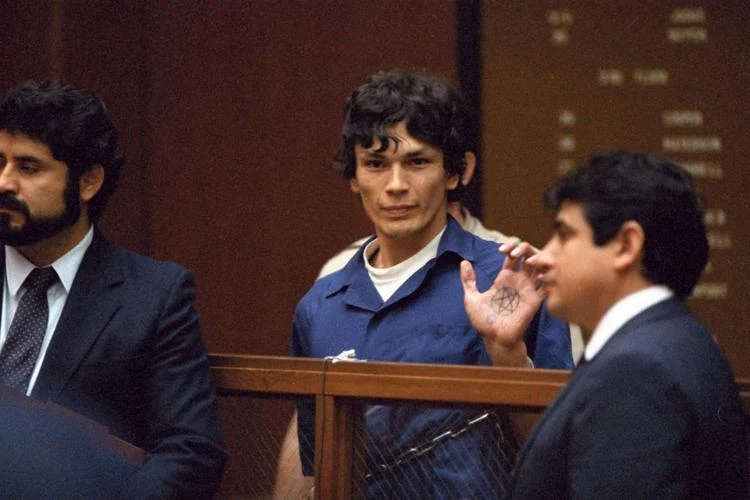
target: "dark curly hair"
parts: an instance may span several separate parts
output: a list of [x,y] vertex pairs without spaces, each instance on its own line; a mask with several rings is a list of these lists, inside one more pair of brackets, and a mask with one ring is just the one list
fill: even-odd
[[[393,138],[388,135],[387,129],[403,121],[410,135],[443,151],[445,168],[447,176],[462,175],[466,167],[464,158],[465,152],[473,149],[468,143],[468,127],[465,101],[459,91],[449,80],[417,70],[394,69],[373,74],[364,84],[352,92],[346,102],[344,123],[342,129],[342,143],[335,159],[334,166],[346,179],[354,178],[356,165],[354,150],[356,143],[369,148],[377,137],[384,150]],[[448,193],[448,200],[453,201],[460,199],[463,185],[459,182],[457,188]]]
[[77,183],[82,174],[97,164],[102,165],[105,175],[102,187],[88,203],[88,214],[92,221],[98,220],[116,187],[124,159],[116,153],[117,131],[107,115],[105,104],[91,92],[58,82],[45,82],[29,81],[9,90],[0,100],[0,130],[13,134],[22,134],[46,144],[56,160],[63,162],[69,167],[69,183]]
[[703,205],[690,176],[684,169],[674,162],[644,152],[613,151],[594,155],[567,175],[556,182],[545,194],[545,203],[549,209],[558,210],[564,201],[582,203],[584,216],[592,228],[594,243],[600,247],[612,239],[626,221],[634,221],[640,224],[645,234],[642,274],[651,282],[668,286],[681,298],[689,296],[708,262],[709,248],[705,227]]

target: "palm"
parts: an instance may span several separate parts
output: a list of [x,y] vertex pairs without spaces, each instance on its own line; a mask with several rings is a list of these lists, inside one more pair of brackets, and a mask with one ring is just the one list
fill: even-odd
[[466,312],[473,326],[482,336],[491,356],[497,352],[526,351],[523,342],[523,335],[538,309],[544,297],[542,292],[537,289],[534,267],[524,263],[524,259],[507,257],[501,270],[490,287],[485,292],[479,292],[476,287],[476,278],[470,263],[465,261],[461,265],[461,276],[464,289],[464,303]]
[[536,290],[533,279],[522,271],[503,269],[488,290],[482,293],[475,289],[465,294],[465,308],[470,320],[474,326],[488,341],[505,345],[513,345],[520,339],[539,307],[543,297]]

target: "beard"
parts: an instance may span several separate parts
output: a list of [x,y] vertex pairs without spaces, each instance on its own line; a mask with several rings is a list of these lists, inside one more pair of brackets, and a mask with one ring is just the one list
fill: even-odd
[[79,187],[77,182],[69,182],[64,193],[64,208],[62,212],[54,216],[48,217],[38,217],[31,214],[28,205],[24,202],[19,200],[9,193],[0,193],[0,206],[22,213],[25,218],[25,223],[19,228],[12,228],[10,213],[0,213],[0,243],[14,247],[32,245],[56,235],[66,228],[72,225],[79,219],[81,211],[79,196]]

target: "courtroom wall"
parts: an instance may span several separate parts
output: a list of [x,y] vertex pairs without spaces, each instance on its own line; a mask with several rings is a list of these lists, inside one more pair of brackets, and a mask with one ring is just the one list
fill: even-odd
[[146,188],[144,183],[146,132],[147,123],[144,78],[147,73],[145,8],[144,0],[125,2],[109,0],[76,2],[59,0],[0,0],[0,59],[2,66],[0,73],[0,90],[30,79],[62,79],[94,90],[104,99],[118,127],[122,148],[129,161],[117,191],[104,218],[103,225],[113,240],[140,251],[147,251]]
[[372,231],[354,194],[330,166],[338,144],[345,97],[372,72],[397,66],[422,67],[454,79],[456,75],[456,2],[441,0],[354,2],[344,0],[218,1],[213,2],[84,0],[17,1],[0,0],[0,53],[3,63],[0,79],[1,88],[31,78],[60,78],[96,91],[106,102],[122,133],[122,148],[128,159],[121,184],[101,222],[107,234],[122,245],[188,266],[195,274],[199,292],[198,303],[208,345],[211,351],[287,355],[294,306],[313,282],[323,262],[341,248]]
[[[690,168],[706,198],[712,253],[710,265],[691,304],[716,334],[739,375],[750,376],[750,337],[742,319],[742,300],[750,291],[742,279],[750,270],[743,251],[749,244],[743,199],[747,180],[748,80],[750,3],[737,0],[597,2],[568,1],[530,2],[380,1],[357,7],[357,2],[312,0],[202,2],[86,0],[0,0],[0,87],[27,79],[58,77],[96,90],[106,101],[119,128],[128,165],[103,221],[104,230],[118,243],[156,257],[178,261],[194,270],[199,288],[199,306],[210,350],[285,355],[294,305],[311,284],[322,262],[335,251],[371,230],[354,196],[329,165],[336,149],[345,95],[372,71],[397,66],[422,66],[465,83],[482,110],[481,199],[470,204],[482,210],[487,225],[543,245],[550,225],[541,205],[541,191],[557,176],[594,151],[619,147],[642,148],[671,157]],[[479,34],[476,58],[457,57],[457,41],[466,49],[473,29]],[[457,19],[459,7],[479,3],[481,14],[475,19]]]
[[737,376],[750,377],[750,342],[744,308],[750,292],[748,283],[750,230],[746,222],[750,213],[747,203],[750,114],[750,3],[744,0],[667,1],[635,0],[629,2],[560,0],[549,2],[482,2],[481,38],[484,178],[483,199],[486,223],[543,245],[549,235],[549,220],[543,209],[541,193],[553,180],[596,151],[624,148],[646,150],[678,161],[692,173],[705,200],[711,255],[709,264],[689,303],[713,332],[729,358]]

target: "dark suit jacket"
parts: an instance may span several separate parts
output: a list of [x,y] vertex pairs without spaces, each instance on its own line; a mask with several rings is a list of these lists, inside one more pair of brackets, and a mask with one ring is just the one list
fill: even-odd
[[653,306],[627,322],[591,361],[577,367],[566,387],[542,416],[526,443],[510,487],[510,497],[519,499],[610,498],[744,498],[747,455],[747,444],[743,413],[733,376],[714,339],[680,300],[673,298]]
[[[162,497],[199,497],[212,495],[218,488],[226,458],[207,353],[201,337],[198,315],[193,306],[195,288],[191,273],[176,264],[156,261],[119,248],[106,241],[97,231],[78,271],[31,395],[35,399],[54,402],[102,424],[114,435],[146,450],[146,459],[127,483],[121,496],[129,498]],[[4,252],[0,251],[0,274],[4,274]]]

